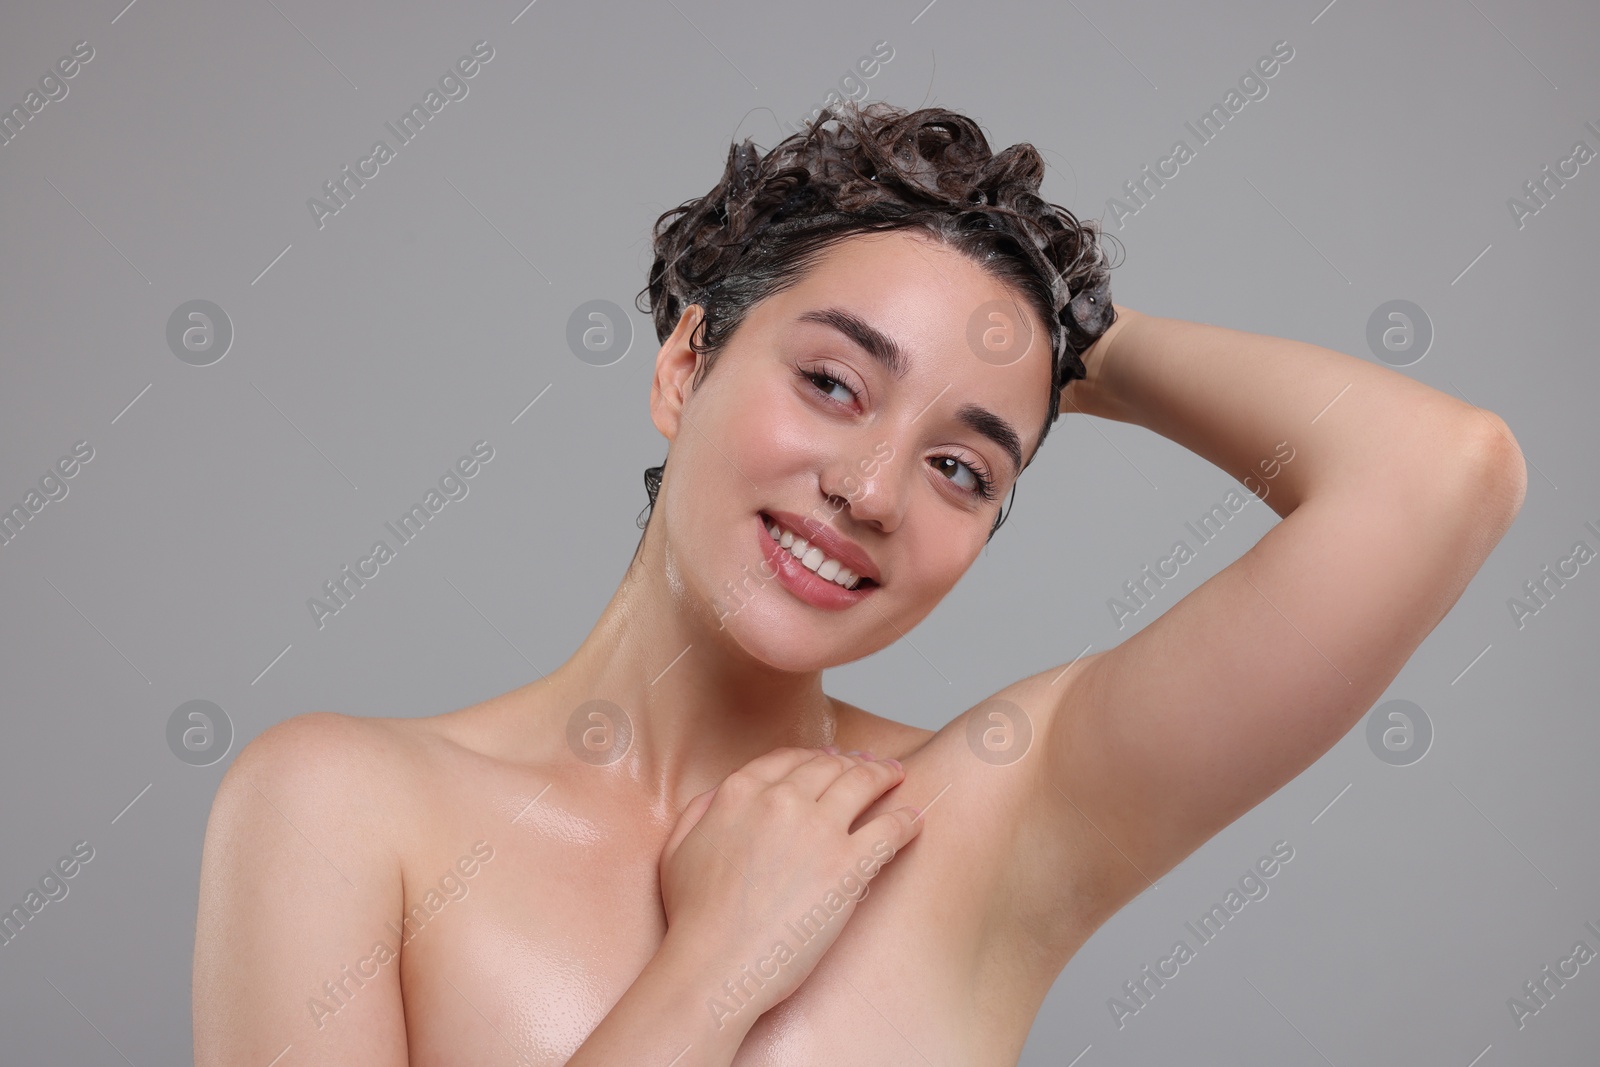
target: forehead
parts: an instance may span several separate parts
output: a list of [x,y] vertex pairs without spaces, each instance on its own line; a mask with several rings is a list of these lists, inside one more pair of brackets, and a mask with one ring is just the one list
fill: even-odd
[[931,304],[984,300],[1013,294],[1009,286],[965,254],[918,230],[894,230],[885,232],[854,234],[830,245],[799,287],[834,292],[850,287],[865,296],[914,300],[919,293]]
[[[894,384],[928,400],[945,388],[959,400],[978,399],[1014,424],[1023,441],[1026,456],[1031,453],[1050,382],[1050,342],[1037,315],[1020,292],[966,255],[924,234],[908,231],[853,235],[826,249],[799,283],[770,299],[764,309],[767,324],[782,331],[827,337],[832,329],[803,319],[807,312],[834,307],[850,312],[892,339],[906,356],[906,374]],[[1008,328],[1012,347],[998,352],[993,340]]]

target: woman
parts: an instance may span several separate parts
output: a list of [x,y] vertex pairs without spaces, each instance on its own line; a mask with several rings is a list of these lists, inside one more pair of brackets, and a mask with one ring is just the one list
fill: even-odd
[[[661,340],[649,405],[669,462],[646,473],[652,514],[622,585],[573,657],[550,675],[468,709],[424,719],[299,715],[266,731],[242,751],[220,785],[205,839],[194,983],[197,1064],[1003,1065],[1015,1063],[1043,996],[1076,950],[1119,907],[1318,758],[1359,720],[1454,602],[1519,510],[1526,482],[1520,452],[1502,420],[1386,368],[1312,345],[1112,308],[1098,229],[1037,196],[1043,162],[1025,143],[994,156],[974,122],[956,113],[873,105],[834,112],[762,157],[744,142],[713,192],[661,216],[648,295]],[[880,650],[914,627],[960,579],[999,524],[1001,503],[1063,409],[1140,424],[1189,448],[1247,485],[1283,518],[1249,551],[1120,644],[1023,678],[930,733],[824,695],[821,670]]]

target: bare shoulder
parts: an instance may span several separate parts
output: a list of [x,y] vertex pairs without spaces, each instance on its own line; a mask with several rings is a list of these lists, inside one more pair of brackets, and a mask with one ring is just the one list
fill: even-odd
[[254,877],[264,867],[284,862],[284,851],[321,868],[323,874],[348,883],[351,865],[398,875],[398,836],[392,829],[407,822],[409,787],[420,775],[425,761],[413,730],[403,720],[377,719],[320,711],[295,715],[264,730],[240,751],[218,785],[206,830],[202,883]]
[[205,835],[203,879],[249,878],[264,866],[283,863],[292,856],[347,886],[354,879],[348,867],[357,864],[397,890],[406,845],[427,828],[431,815],[425,792],[428,783],[437,780],[449,746],[431,720],[373,717],[316,711],[295,715],[267,728],[242,749],[222,778],[213,801]]
[[225,775],[217,796],[270,787],[298,796],[329,801],[364,801],[380,806],[393,799],[390,788],[401,784],[416,767],[421,754],[416,727],[407,720],[365,717],[320,711],[298,714],[269,727],[244,747]]
[[877,715],[833,697],[835,703],[849,711],[849,742],[872,748],[877,756],[892,755],[904,761],[912,755],[950,780],[953,788],[969,775],[977,775],[987,796],[996,804],[1029,804],[1034,798],[1028,794],[1047,784],[1035,769],[1044,762],[1039,751],[1041,738],[1051,732],[1055,723],[1079,711],[1091,671],[1104,653],[1098,653],[1015,680],[956,713],[938,729],[930,730]]
[[935,736],[937,732],[918,727],[867,711],[838,698],[829,698],[846,713],[848,726],[839,737],[851,747],[859,747],[871,751],[878,756],[892,756],[903,761],[908,756],[918,751]]
[[335,1027],[307,1007],[305,993],[371,948],[371,932],[403,911],[402,830],[415,815],[406,785],[417,776],[420,761],[412,730],[389,721],[314,711],[271,726],[245,746],[223,777],[210,812],[202,855],[193,976],[195,1063],[203,1067],[232,1063],[271,1061],[291,1039],[306,1063],[356,1063],[394,1067],[407,1062],[404,1015],[395,968],[385,968],[363,993],[359,1010]]
[[1026,773],[1044,762],[1039,753],[1039,740],[1051,732],[1057,722],[1080,712],[1085,700],[1084,692],[1104,652],[1099,652],[1013,681],[958,712],[938,730],[922,729],[852,708],[871,723],[873,731],[910,751],[923,751],[971,769],[1019,767],[1006,781],[1020,790],[1041,786],[1040,776]]

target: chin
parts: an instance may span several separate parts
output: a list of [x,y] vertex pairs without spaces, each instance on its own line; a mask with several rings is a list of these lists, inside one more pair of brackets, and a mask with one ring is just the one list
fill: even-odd
[[803,632],[803,628],[773,619],[771,613],[759,613],[752,606],[720,620],[721,633],[751,657],[773,668],[788,671],[803,671],[821,668],[819,650],[814,646],[812,636]]
[[763,605],[752,604],[722,619],[720,632],[752,658],[776,670],[797,673],[817,671],[842,664],[856,657],[840,642],[837,630],[830,633],[823,620],[796,620],[793,616],[785,617],[782,611],[760,610]]

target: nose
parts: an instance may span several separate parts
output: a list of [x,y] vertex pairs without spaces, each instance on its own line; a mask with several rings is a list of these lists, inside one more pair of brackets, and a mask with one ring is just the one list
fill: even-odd
[[853,519],[874,526],[884,533],[893,531],[902,521],[908,497],[904,476],[906,464],[905,454],[881,440],[859,455],[853,452],[841,453],[822,470],[819,488],[829,500],[828,506],[837,512],[847,509]]

